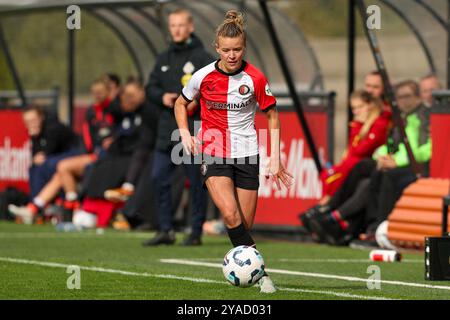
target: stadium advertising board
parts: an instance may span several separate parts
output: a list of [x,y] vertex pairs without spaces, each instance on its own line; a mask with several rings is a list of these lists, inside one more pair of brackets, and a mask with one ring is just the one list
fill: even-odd
[[1,110],[0,115],[0,191],[9,186],[15,187],[26,192],[28,191],[28,169],[31,164],[31,143],[29,139],[24,125],[22,119],[22,115],[20,111],[14,110]]
[[[267,143],[270,139],[260,139],[261,170],[258,207],[255,224],[274,225],[299,225],[298,214],[316,204],[322,195],[322,187],[316,167],[296,114],[293,110],[279,113],[282,126],[281,133],[281,159],[287,169],[294,177],[294,184],[289,191],[283,187],[280,191],[271,180],[264,177],[263,170],[268,160],[268,148]],[[328,143],[327,138],[328,122],[328,116],[326,112],[307,112],[306,117],[321,159],[328,159]],[[255,121],[257,130],[267,129],[267,119],[263,113],[257,113]]]

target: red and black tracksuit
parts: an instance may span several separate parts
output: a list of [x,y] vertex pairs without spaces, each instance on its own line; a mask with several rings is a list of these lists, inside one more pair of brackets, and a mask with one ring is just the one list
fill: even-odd
[[102,143],[104,139],[112,136],[114,124],[114,118],[110,111],[110,106],[111,102],[108,97],[102,102],[93,105],[87,110],[82,128],[82,135],[85,148],[87,153],[97,155],[97,157],[102,148]]
[[[103,102],[94,104],[88,108],[85,115],[85,119],[82,125],[82,136],[85,152],[91,156],[92,161],[96,161],[103,150],[102,145],[104,139],[112,136],[114,128],[114,118],[110,110],[110,106],[111,102],[109,98],[106,98]],[[78,199],[75,200],[71,199],[67,199],[63,201],[63,207],[68,210],[74,210],[80,207],[80,203]]]
[[323,185],[323,195],[333,196],[341,186],[354,166],[363,159],[371,157],[373,153],[377,148],[385,143],[387,138],[388,130],[391,118],[391,112],[385,110],[375,121],[372,125],[368,133],[362,139],[360,136],[360,131],[363,126],[363,123],[355,121],[350,122],[350,131],[349,146],[345,158],[338,164],[328,169],[323,170],[320,175]]

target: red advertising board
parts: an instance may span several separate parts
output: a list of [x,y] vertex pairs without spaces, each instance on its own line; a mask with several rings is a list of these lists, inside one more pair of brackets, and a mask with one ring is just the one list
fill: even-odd
[[27,134],[27,132],[22,120],[22,115],[20,111],[12,110],[1,110],[0,115],[0,191],[9,186],[13,186],[26,192],[28,191],[28,169],[31,163],[31,144]]
[[435,178],[439,178],[450,179],[450,150],[449,146],[450,130],[450,113],[437,113],[435,114],[431,114],[430,121],[432,144],[432,156],[430,168],[430,173],[431,177]]
[[[294,177],[295,182],[289,191],[283,186],[281,192],[272,181],[265,178],[261,172],[258,205],[255,223],[267,225],[283,225],[294,226],[299,225],[298,214],[316,204],[322,195],[322,187],[317,170],[296,113],[290,110],[289,112],[279,112],[281,127],[281,159],[286,168]],[[306,117],[319,154],[322,159],[328,159],[328,143],[327,139],[328,129],[328,116],[326,112],[306,112]],[[264,168],[268,160],[267,143],[268,139],[261,138],[261,135],[269,135],[260,129],[267,129],[267,119],[263,113],[257,113],[255,121],[259,135],[260,145],[261,168]]]

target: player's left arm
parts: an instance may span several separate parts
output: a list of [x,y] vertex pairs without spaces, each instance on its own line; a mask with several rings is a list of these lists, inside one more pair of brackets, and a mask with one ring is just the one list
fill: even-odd
[[281,126],[277,109],[274,106],[265,111],[268,121],[268,125],[270,136],[270,148],[271,152],[270,157],[269,167],[268,169],[269,173],[279,189],[281,189],[280,180],[288,189],[293,183],[293,178],[291,174],[286,171],[281,161],[280,152]]
[[[255,97],[261,110],[266,114],[268,121],[268,125],[270,137],[271,154],[268,169],[267,167],[268,173],[276,184],[279,189],[281,189],[280,180],[288,189],[293,183],[293,177],[285,169],[281,162],[280,155],[281,123],[280,125],[279,115],[276,106],[276,100],[272,93],[268,82],[265,76],[261,74],[259,74],[254,77],[255,93]],[[269,178],[267,174],[265,178]]]
[[268,121],[268,125],[270,136],[270,147],[271,152],[270,159],[273,164],[280,164],[280,134],[281,126],[277,109],[273,107],[266,111],[265,112]]
[[187,154],[196,154],[194,138],[190,134],[188,123],[188,109],[187,111],[188,106],[191,102],[186,99],[184,95],[180,95],[175,102],[174,109],[175,116],[176,120],[180,133],[182,141],[183,146]]

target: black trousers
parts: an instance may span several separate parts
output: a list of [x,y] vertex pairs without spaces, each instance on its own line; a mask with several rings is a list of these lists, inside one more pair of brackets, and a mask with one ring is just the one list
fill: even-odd
[[98,198],[103,199],[105,190],[119,187],[123,183],[129,166],[131,162],[131,156],[126,155],[122,156],[107,156],[99,160],[88,166],[87,170],[82,182],[82,195],[92,198]]
[[364,159],[357,164],[352,170],[341,187],[333,196],[330,200],[329,205],[332,210],[338,210],[344,219],[352,217],[355,213],[365,208],[365,206],[367,199],[368,182],[372,174],[376,169],[376,162],[371,159]]
[[[141,177],[135,187],[135,192],[126,203],[122,211],[131,225],[135,227],[143,223],[148,223],[152,229],[156,230],[159,228],[158,221],[158,217],[155,196],[156,192],[154,184],[152,183],[153,153],[148,156],[147,162],[144,168],[140,173]],[[171,181],[171,191],[172,197],[171,201],[172,205],[172,211],[175,212],[180,202],[184,184],[185,176],[183,168],[176,168]]]
[[125,181],[132,184],[136,186],[138,182],[140,177],[141,177],[149,158],[150,154],[150,150],[146,149],[138,149],[133,152],[131,157],[131,161],[126,174]]
[[366,208],[368,203],[370,194],[369,191],[371,176],[376,170],[376,162],[371,159],[364,159],[357,164],[352,170],[339,190],[334,194],[329,203],[330,209],[339,211],[341,217],[349,223],[348,233],[357,236],[362,231]]
[[418,179],[410,167],[405,168],[396,168],[384,171],[375,171],[372,175],[370,181],[368,203],[365,211],[364,224],[367,229],[367,233],[375,232],[381,222],[385,221],[394,208],[396,203],[401,196],[406,187]]
[[329,205],[332,210],[338,210],[344,220],[349,221],[349,227],[348,232],[352,234],[357,234],[361,231],[369,233],[375,232],[380,223],[386,220],[406,187],[417,179],[413,171],[409,167],[403,168],[397,168],[380,171],[376,169],[376,161],[370,159],[366,159],[359,162],[353,169],[342,186],[331,199]]
[[83,180],[83,195],[95,198],[103,198],[106,190],[120,187],[125,182],[129,182],[135,186],[138,184],[146,165],[149,160],[150,150],[141,148],[137,149],[130,154],[118,154],[110,152],[106,152],[99,160],[89,166]]
[[[171,187],[173,174],[178,166],[173,163],[171,156],[171,152],[155,150],[154,154],[152,174],[152,182],[154,187],[156,203],[158,214],[159,227],[161,231],[168,231],[173,229],[173,216],[174,212],[172,202]],[[190,183],[189,195],[192,209],[192,234],[199,237],[202,233],[202,226],[206,219],[206,214],[207,192],[202,186],[200,168],[200,164],[182,164]]]

